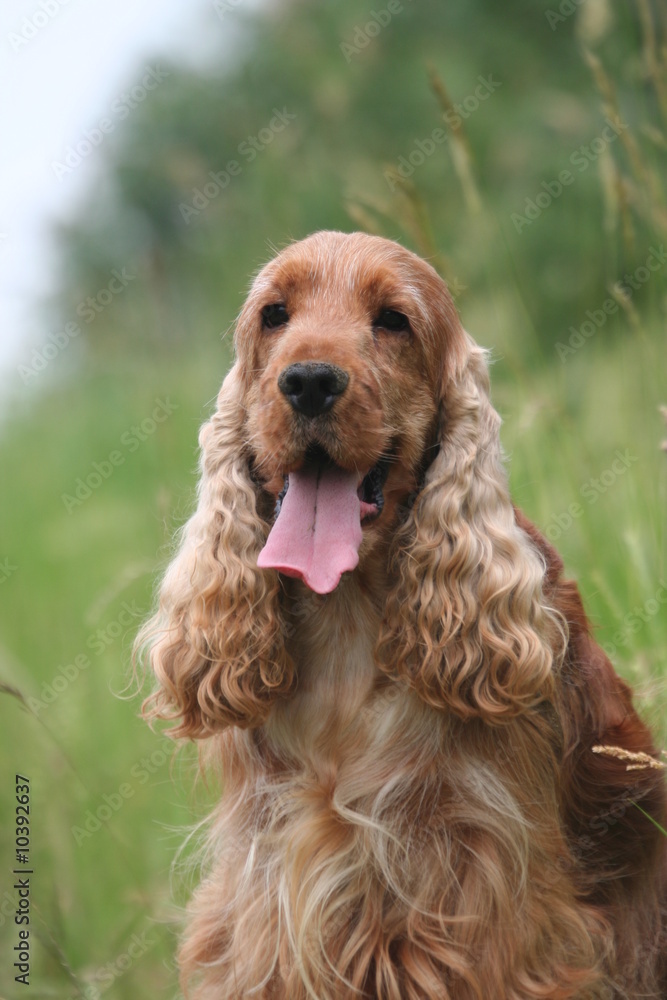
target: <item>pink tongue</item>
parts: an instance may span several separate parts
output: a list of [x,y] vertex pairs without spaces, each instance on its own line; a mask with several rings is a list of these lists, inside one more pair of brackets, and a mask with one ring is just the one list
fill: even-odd
[[332,467],[304,470],[290,474],[288,489],[282,502],[280,511],[257,561],[259,568],[274,568],[287,575],[301,579],[317,594],[327,594],[335,589],[343,573],[354,569],[358,563],[358,551],[362,538],[360,501],[357,495],[358,475]]

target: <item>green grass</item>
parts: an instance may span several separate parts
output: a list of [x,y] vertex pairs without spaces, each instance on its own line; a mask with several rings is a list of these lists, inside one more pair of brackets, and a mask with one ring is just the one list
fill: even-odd
[[[32,711],[11,695],[1,696],[5,758],[2,816],[13,814],[14,771],[31,779],[34,946],[33,978],[38,996],[83,996],[86,981],[96,982],[108,997],[163,995],[174,982],[171,961],[169,866],[183,835],[172,829],[191,822],[190,773],[181,788],[172,778],[164,742],[138,718],[139,700],[116,697],[127,687],[130,646],[141,614],[149,610],[154,576],[168,556],[168,542],[176,522],[185,515],[193,492],[197,429],[216,384],[200,369],[167,372],[156,368],[80,379],[35,400],[32,410],[6,432],[1,444],[3,521],[0,550],[14,568],[2,587],[3,640],[0,649],[0,677],[22,693]],[[117,449],[125,459],[82,504],[68,512],[60,497]],[[179,408],[133,451],[134,431],[154,409],[155,399],[168,397]],[[14,941],[13,917],[0,925],[0,983],[12,982],[9,958]],[[115,981],[104,967],[126,952],[135,933],[147,948]],[[108,821],[88,836],[85,827],[86,814],[114,806]],[[3,824],[2,858],[14,856],[11,823]]]
[[[192,791],[192,754],[170,769],[163,739],[138,719],[139,699],[118,697],[127,683],[129,652],[136,623],[127,610],[148,610],[155,577],[168,558],[171,535],[190,509],[196,478],[196,438],[229,358],[224,352],[195,362],[100,372],[85,369],[67,385],[52,386],[6,428],[0,443],[2,527],[0,554],[15,568],[0,586],[2,614],[1,679],[21,692],[34,711],[10,694],[1,695],[5,773],[0,799],[3,817],[13,813],[13,773],[30,776],[33,832],[33,995],[60,998],[103,995],[110,999],[171,995],[177,988],[172,968],[174,916],[169,868],[186,826],[202,811]],[[665,577],[666,456],[658,448],[664,429],[659,413],[662,344],[659,330],[639,340],[592,340],[564,365],[557,358],[540,372],[523,371],[515,337],[522,336],[519,316],[513,318],[514,344],[498,340],[493,374],[494,400],[505,420],[503,432],[515,498],[540,525],[553,527],[574,502],[582,509],[555,541],[570,571],[578,580],[601,640],[618,648],[613,657],[620,671],[637,686],[642,710],[667,746],[667,673],[663,656],[667,637],[665,606],[631,632],[623,617],[653,598]],[[60,496],[118,448],[125,460],[82,504],[68,512]],[[133,453],[122,445],[123,436],[150,414],[158,397],[178,407]],[[616,452],[628,452],[632,461],[591,503],[581,488],[612,468]],[[12,984],[11,953],[16,930],[10,918],[0,923],[0,977]],[[86,816],[105,806],[105,797],[117,806],[94,833],[85,835]],[[0,857],[13,858],[12,824],[3,823]],[[495,337],[492,306],[474,318]],[[76,656],[88,655],[89,667],[72,669]],[[14,898],[5,875],[2,903]],[[51,694],[56,677],[62,689],[48,705]],[[620,630],[626,642],[613,641]]]

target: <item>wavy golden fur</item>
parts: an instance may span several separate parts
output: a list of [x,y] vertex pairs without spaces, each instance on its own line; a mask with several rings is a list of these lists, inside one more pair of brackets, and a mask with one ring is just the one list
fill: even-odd
[[[224,382],[215,414],[201,432],[202,470],[198,508],[183,530],[179,549],[162,582],[158,611],[138,637],[158,681],[145,714],[175,720],[174,736],[202,740],[207,764],[222,773],[223,795],[210,821],[202,882],[192,898],[180,959],[185,994],[198,1000],[335,1000],[354,997],[402,1000],[564,1000],[667,997],[667,851],[656,823],[666,825],[665,783],[655,767],[628,772],[622,759],[591,753],[600,742],[655,756],[650,736],[632,708],[630,693],[592,639],[575,585],[563,580],[559,555],[511,503],[499,443],[499,419],[489,400],[485,354],[462,329],[445,285],[429,265],[394,243],[362,234],[319,233],[282,251],[256,278],[235,330],[236,362]],[[340,468],[364,474],[383,458],[388,464],[381,514],[363,523],[358,567],[324,597],[278,571],[257,566],[287,474],[300,468],[314,447]],[[327,365],[345,373],[346,388],[325,411],[303,416],[278,382],[291,365]]]

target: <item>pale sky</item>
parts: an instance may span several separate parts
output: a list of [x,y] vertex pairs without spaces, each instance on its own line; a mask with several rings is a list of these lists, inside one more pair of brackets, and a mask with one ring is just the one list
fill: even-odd
[[[17,368],[50,331],[47,320],[33,306],[53,285],[56,263],[49,233],[53,220],[68,218],[82,201],[100,168],[102,147],[93,150],[72,172],[58,178],[52,164],[63,159],[69,144],[76,144],[111,111],[115,103],[149,68],[158,65],[160,52],[199,65],[208,65],[221,37],[229,44],[225,47],[231,54],[238,23],[235,8],[221,17],[214,11],[214,0],[66,0],[5,0],[0,9],[0,132],[2,139],[0,158],[0,397],[3,385],[21,383]],[[229,0],[229,8],[257,6],[257,0]]]

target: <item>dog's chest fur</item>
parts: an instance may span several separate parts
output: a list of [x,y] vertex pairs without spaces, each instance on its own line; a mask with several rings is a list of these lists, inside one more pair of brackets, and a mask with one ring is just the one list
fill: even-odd
[[350,881],[357,883],[359,903],[368,892],[413,898],[425,890],[430,856],[437,857],[442,890],[454,875],[458,824],[488,829],[496,819],[504,828],[503,841],[513,828],[517,845],[524,843],[525,819],[509,785],[502,781],[494,762],[475,752],[474,740],[461,740],[461,730],[455,719],[424,704],[407,685],[389,681],[377,668],[372,654],[381,616],[361,588],[351,581],[323,601],[302,592],[292,605],[289,646],[298,674],[298,692],[287,701],[275,705],[263,734],[263,750],[269,754],[258,773],[262,808],[258,813],[257,842],[268,852],[263,861],[280,869],[283,882],[294,879],[290,893],[292,900],[302,892],[307,870],[315,893],[318,879],[325,895],[338,880],[339,897],[351,904]]
[[[427,927],[440,911],[465,920],[467,906],[461,892],[467,858],[461,847],[466,836],[494,840],[513,883],[515,907],[528,881],[526,819],[513,788],[470,738],[461,741],[461,728],[452,717],[427,707],[406,685],[385,680],[373,661],[373,640],[379,625],[379,613],[356,586],[348,586],[324,601],[303,596],[292,605],[290,647],[299,678],[297,694],[275,706],[260,738],[237,731],[245,778],[220,806],[219,843],[244,848],[246,855],[228,856],[226,921],[244,931],[264,940],[262,962],[268,982],[275,972],[270,957],[280,955],[290,968],[295,956],[308,965],[313,982],[325,982],[328,963],[359,970],[358,988],[365,984],[361,953],[380,928],[402,941],[415,921]],[[232,947],[238,977],[248,947]],[[487,874],[487,893],[494,895],[492,875],[500,877],[494,864]]]
[[279,756],[287,758],[295,769],[321,783],[334,797],[334,805],[363,794],[373,797],[404,768],[407,757],[415,764],[414,754],[434,760],[442,750],[448,726],[442,713],[433,712],[416,697],[407,685],[389,681],[375,663],[374,648],[380,625],[381,612],[358,581],[349,579],[324,601],[300,588],[290,605],[288,649],[294,660],[298,679],[296,695],[274,707],[264,731],[270,746]]

